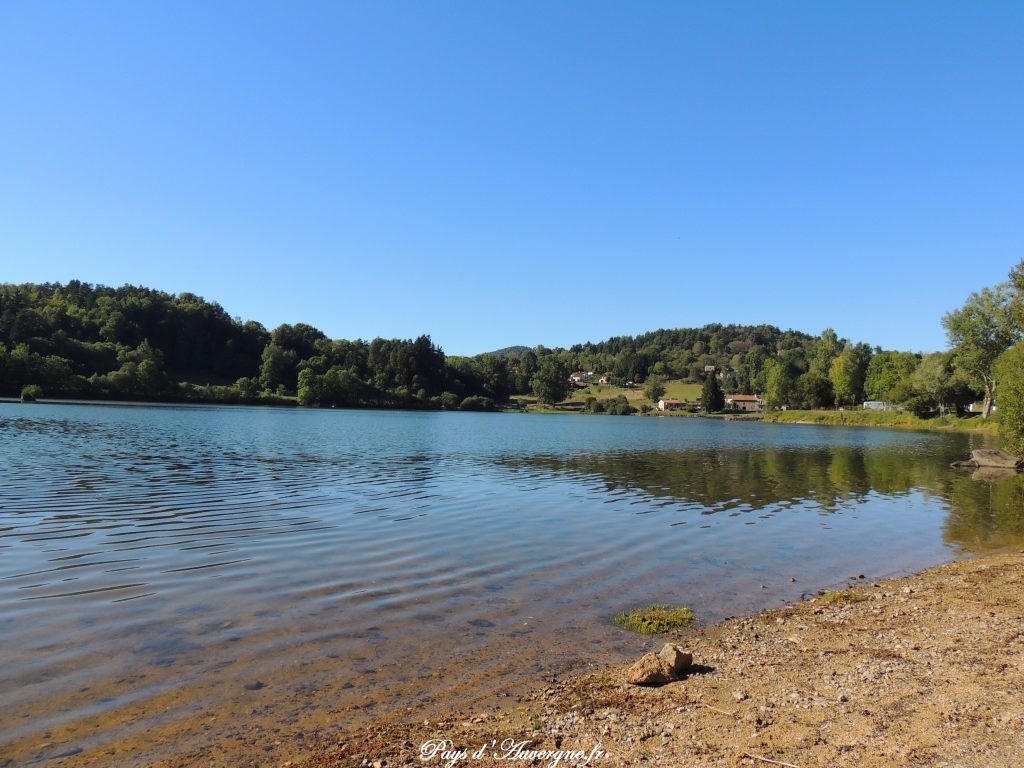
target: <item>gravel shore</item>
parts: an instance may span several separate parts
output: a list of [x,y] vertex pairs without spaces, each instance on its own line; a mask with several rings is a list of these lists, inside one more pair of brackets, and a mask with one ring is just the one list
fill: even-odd
[[684,680],[653,689],[625,685],[621,668],[599,668],[480,711],[452,713],[439,721],[383,722],[349,733],[321,738],[315,748],[285,765],[306,768],[345,766],[607,766],[630,765],[703,767],[708,766],[974,766],[992,768],[1024,766],[1024,554],[996,554],[952,563],[914,576],[865,584],[750,617],[735,619],[684,636],[653,639],[649,648],[656,651],[666,639],[678,641],[694,654],[694,667]]

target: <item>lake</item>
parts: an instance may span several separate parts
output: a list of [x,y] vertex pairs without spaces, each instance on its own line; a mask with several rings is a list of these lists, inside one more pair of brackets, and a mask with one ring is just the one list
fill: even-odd
[[149,765],[190,751],[210,765],[238,763],[240,756],[288,759],[311,733],[341,731],[382,715],[416,716],[504,696],[552,674],[629,657],[650,643],[613,626],[610,618],[622,609],[657,601],[690,605],[704,624],[788,602],[854,580],[906,573],[968,554],[1024,544],[1024,485],[1020,477],[982,482],[947,466],[981,440],[967,435],[688,419],[160,406],[1,404],[0,422],[0,764],[37,764],[63,755],[66,763]]

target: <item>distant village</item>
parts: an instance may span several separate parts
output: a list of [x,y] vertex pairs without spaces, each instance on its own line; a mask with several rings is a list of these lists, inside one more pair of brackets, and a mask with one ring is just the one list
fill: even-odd
[[[627,381],[619,384],[610,373],[598,376],[594,371],[575,371],[568,377],[572,389],[585,389],[594,383],[600,386],[621,386],[627,389],[637,389],[640,385],[632,381]],[[725,410],[744,412],[763,412],[766,407],[765,400],[758,394],[733,393],[725,395]],[[653,406],[660,411],[671,411],[694,410],[700,407],[698,402],[684,399],[662,398]],[[860,407],[866,410],[880,411],[903,410],[898,404],[881,401],[865,401]],[[704,371],[706,375],[714,375],[720,380],[725,378],[728,371],[718,369],[713,365],[706,365]],[[977,403],[967,407],[969,412],[980,411],[981,404]]]

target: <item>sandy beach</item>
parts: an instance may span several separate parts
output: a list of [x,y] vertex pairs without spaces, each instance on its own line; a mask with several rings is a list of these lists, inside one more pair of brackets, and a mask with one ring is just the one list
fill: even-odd
[[[324,739],[284,765],[305,767],[434,765],[745,766],[1015,766],[1024,764],[1024,591],[1024,554],[1012,552],[959,561],[904,578],[867,583],[750,617],[732,619],[679,639],[695,655],[693,671],[683,680],[654,689],[625,685],[622,667],[603,666],[562,680],[539,682],[536,691],[487,708],[453,713],[437,721],[390,720]],[[656,651],[666,638],[649,643]]]

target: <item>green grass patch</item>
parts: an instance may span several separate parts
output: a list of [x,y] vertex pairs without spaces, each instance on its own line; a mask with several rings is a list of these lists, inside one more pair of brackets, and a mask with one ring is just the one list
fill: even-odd
[[763,420],[767,422],[854,426],[868,426],[891,427],[910,429],[956,431],[994,431],[997,427],[996,419],[982,419],[978,417],[961,418],[954,416],[949,416],[924,419],[908,412],[852,410],[788,410],[786,411],[771,411],[763,414]]
[[[588,397],[593,397],[599,401],[610,400],[624,395],[632,406],[639,409],[643,405],[656,405],[644,395],[643,384],[633,388],[628,388],[612,385],[604,385],[592,384],[585,388],[571,391],[568,402],[584,404]],[[699,401],[701,393],[701,385],[672,380],[665,383],[666,391],[663,398],[685,400],[691,402]]]
[[819,602],[828,606],[841,606],[861,602],[868,600],[866,596],[859,592],[849,589],[837,590],[827,592],[819,598]]
[[622,612],[615,617],[615,623],[627,629],[646,635],[661,634],[687,626],[694,621],[695,615],[690,608],[683,606],[672,606],[661,604],[657,604]]

